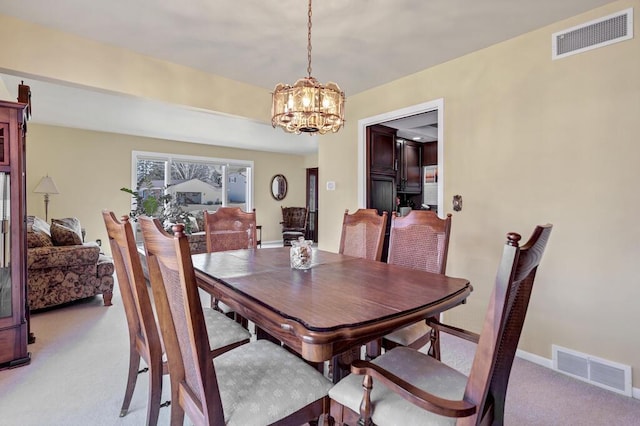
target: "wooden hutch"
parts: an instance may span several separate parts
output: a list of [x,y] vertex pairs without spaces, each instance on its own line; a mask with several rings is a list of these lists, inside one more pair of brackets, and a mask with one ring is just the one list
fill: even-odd
[[[12,102],[0,101],[0,240],[0,369],[20,366],[30,363],[30,354],[27,350],[29,336],[28,311],[26,296],[26,198],[25,144],[26,124],[30,111],[29,106],[28,86],[19,85],[19,99],[24,102]],[[22,98],[26,94],[26,99]]]

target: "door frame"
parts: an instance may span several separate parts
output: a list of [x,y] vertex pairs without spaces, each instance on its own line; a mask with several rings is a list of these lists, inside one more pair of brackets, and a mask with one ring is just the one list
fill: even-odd
[[434,100],[369,117],[358,120],[358,181],[357,196],[359,208],[366,208],[367,204],[366,183],[366,173],[367,169],[366,158],[366,128],[371,125],[378,124],[388,121],[428,112],[437,111],[438,123],[438,192],[438,215],[443,218],[444,212],[444,106],[444,98]]
[[[318,173],[319,169],[318,167],[306,168],[306,205],[309,209],[309,214],[306,239],[309,239],[316,243],[318,242],[318,216],[319,212],[318,209],[319,177]],[[314,193],[310,194],[310,178],[313,174],[315,177]],[[315,210],[311,210],[312,205],[311,200],[313,195],[313,205]]]

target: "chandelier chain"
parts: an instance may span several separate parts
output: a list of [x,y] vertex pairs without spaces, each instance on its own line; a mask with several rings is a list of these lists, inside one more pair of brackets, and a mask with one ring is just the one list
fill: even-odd
[[308,76],[311,77],[312,70],[311,63],[311,52],[312,48],[311,43],[311,38],[312,20],[311,22],[312,16],[312,0],[309,0],[308,15],[308,66],[307,68]]

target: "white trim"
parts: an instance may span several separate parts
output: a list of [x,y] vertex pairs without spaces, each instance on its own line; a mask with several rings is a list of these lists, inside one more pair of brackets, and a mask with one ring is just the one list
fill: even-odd
[[440,217],[444,217],[444,106],[444,98],[434,100],[358,120],[358,183],[357,196],[359,208],[366,208],[366,129],[368,126],[396,119],[437,110],[438,115],[438,213]]
[[[223,158],[199,156],[165,153],[141,151],[136,151],[132,151],[133,156],[143,156],[152,159],[165,160],[167,157],[184,160],[188,160],[194,162],[200,162],[213,163],[223,165],[238,165],[250,167],[254,167],[254,161],[248,160],[227,159]],[[135,161],[134,166],[135,168]]]
[[545,358],[541,356],[537,355],[518,349],[517,348],[516,355],[518,357],[531,362],[538,365],[551,369],[553,369],[553,360]]

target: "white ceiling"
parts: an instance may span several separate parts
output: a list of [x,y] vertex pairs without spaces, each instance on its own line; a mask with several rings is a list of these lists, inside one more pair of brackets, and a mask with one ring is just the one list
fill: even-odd
[[[169,0],[56,0],[54,7],[49,0],[0,0],[0,13],[138,52],[272,90],[278,82],[291,83],[306,75],[307,2],[303,0],[192,0],[188,2]],[[336,81],[349,96],[605,4],[612,0],[473,0],[323,0],[314,2],[312,38],[312,75],[321,82]],[[264,124],[183,106],[177,106],[41,81],[30,76],[24,80],[32,88],[34,107],[33,122],[179,140],[282,152],[310,153],[316,150],[318,138],[305,135],[290,135]],[[15,100],[19,76],[1,75],[6,87],[5,98]],[[79,109],[62,107],[69,102],[84,106]],[[185,125],[176,127],[176,117]]]

